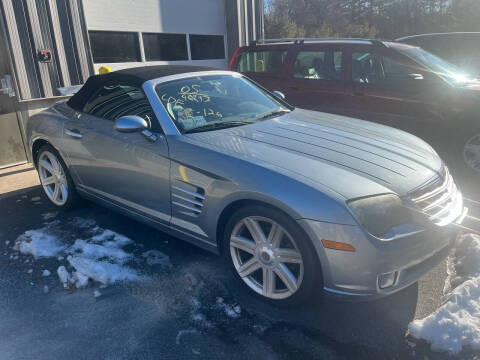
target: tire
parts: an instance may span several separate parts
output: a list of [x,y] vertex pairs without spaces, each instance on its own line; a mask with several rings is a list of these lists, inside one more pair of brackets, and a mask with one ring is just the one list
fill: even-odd
[[449,166],[453,174],[455,180],[460,186],[460,188],[465,195],[471,197],[477,197],[476,201],[480,201],[477,194],[480,181],[480,128],[464,127],[455,138],[451,157],[452,157],[451,165]]
[[43,145],[36,154],[35,162],[41,184],[45,194],[52,204],[58,208],[64,210],[70,209],[79,203],[79,197],[76,191],[75,186],[67,167],[61,156],[59,154],[51,145]]
[[[278,307],[294,307],[306,302],[315,289],[322,289],[321,271],[314,247],[305,233],[295,221],[281,211],[262,205],[254,205],[241,208],[234,213],[226,224],[224,233],[223,254],[230,266],[237,281],[253,295],[262,301]],[[251,235],[256,232],[256,236]]]

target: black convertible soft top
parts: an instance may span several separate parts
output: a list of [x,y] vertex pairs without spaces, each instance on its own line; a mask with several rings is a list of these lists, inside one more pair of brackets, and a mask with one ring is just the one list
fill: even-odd
[[146,81],[171,75],[193,72],[207,71],[216,70],[216,69],[208,67],[181,65],[159,65],[153,66],[134,67],[100,75],[96,75],[90,76],[80,90],[70,98],[67,104],[72,108],[80,111],[94,90],[102,86],[105,86],[117,84],[139,87]]

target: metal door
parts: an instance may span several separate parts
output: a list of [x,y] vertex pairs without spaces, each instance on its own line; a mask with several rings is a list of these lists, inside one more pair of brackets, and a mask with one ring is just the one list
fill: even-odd
[[27,159],[18,119],[14,106],[15,93],[13,87],[13,81],[11,75],[9,63],[7,56],[7,47],[3,35],[0,39],[0,168],[6,167],[18,164],[25,163]]

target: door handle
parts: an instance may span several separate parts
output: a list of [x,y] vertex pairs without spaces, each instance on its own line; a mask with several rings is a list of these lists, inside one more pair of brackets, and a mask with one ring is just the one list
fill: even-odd
[[64,132],[67,135],[71,137],[79,139],[83,138],[83,135],[79,130],[75,129],[65,129]]

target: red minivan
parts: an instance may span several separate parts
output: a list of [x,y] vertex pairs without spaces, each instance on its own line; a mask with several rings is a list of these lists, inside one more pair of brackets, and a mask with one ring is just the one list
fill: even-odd
[[457,68],[421,48],[401,43],[360,39],[279,39],[256,42],[251,45],[237,49],[230,64],[230,69],[244,74],[270,91],[279,91],[284,94],[287,102],[298,107],[359,118],[384,124],[402,129],[425,139],[437,150],[457,176],[458,180],[480,200],[480,125],[479,117],[480,107],[480,83],[470,79]]

